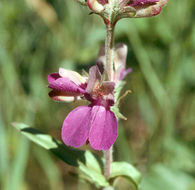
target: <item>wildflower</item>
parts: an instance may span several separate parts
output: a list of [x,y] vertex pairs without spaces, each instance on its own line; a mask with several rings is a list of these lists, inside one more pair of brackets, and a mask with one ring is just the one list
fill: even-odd
[[62,128],[62,139],[65,144],[76,148],[82,146],[85,142],[89,142],[92,148],[99,150],[108,150],[114,143],[117,137],[118,132],[118,125],[117,120],[115,114],[111,110],[111,106],[113,106],[115,101],[114,98],[114,92],[115,88],[125,76],[125,75],[131,71],[130,69],[125,70],[125,65],[127,53],[127,46],[123,44],[117,44],[114,52],[114,60],[115,64],[114,79],[113,81],[104,81],[104,70],[103,66],[105,63],[105,49],[102,47],[100,51],[99,56],[97,60],[97,64],[89,69],[89,73],[88,77],[82,76],[77,72],[60,68],[58,73],[53,73],[48,76],[49,87],[48,87],[52,89],[48,95],[53,99],[59,101],[71,101],[76,100],[81,98],[89,101],[91,103],[87,106],[80,106],[75,109],[71,112],[68,115],[65,119]]
[[89,141],[92,147],[97,150],[108,150],[112,145],[115,141],[117,137],[117,129],[118,127],[117,120],[114,114],[110,109],[110,108],[114,103],[113,93],[114,89],[114,83],[106,81],[102,83],[102,74],[99,68],[96,64],[95,66],[91,67],[89,73],[89,77],[87,80],[76,72],[67,70],[61,68],[58,73],[54,73],[49,75],[48,79],[49,83],[49,88],[52,88],[52,90],[49,94],[51,98],[55,100],[64,101],[74,99],[79,96],[83,97],[92,103],[87,106],[80,106],[70,112],[64,121],[62,129],[62,139],[65,144],[76,148],[81,146],[87,141]]

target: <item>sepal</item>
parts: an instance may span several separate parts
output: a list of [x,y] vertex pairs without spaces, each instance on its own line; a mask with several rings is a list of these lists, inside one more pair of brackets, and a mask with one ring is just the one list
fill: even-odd
[[86,0],[75,0],[80,4],[86,6],[87,4]]

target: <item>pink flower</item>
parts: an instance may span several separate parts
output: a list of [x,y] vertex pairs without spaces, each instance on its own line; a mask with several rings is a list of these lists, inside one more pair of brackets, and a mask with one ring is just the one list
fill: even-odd
[[60,68],[58,73],[53,73],[48,76],[49,88],[53,89],[49,94],[50,97],[55,100],[60,101],[72,101],[76,99],[85,93],[86,83],[86,78],[81,76],[81,75],[76,72]]
[[117,137],[118,124],[114,113],[110,109],[114,104],[114,93],[115,87],[119,85],[121,80],[132,70],[130,68],[126,70],[127,45],[121,43],[117,44],[114,50],[114,77],[113,81],[104,81],[104,70],[103,65],[105,65],[105,49],[103,46],[100,50],[96,65],[91,67],[89,70],[89,75],[85,77],[74,71],[64,69],[60,68],[58,73],[53,73],[48,76],[49,87],[48,87],[52,89],[48,95],[53,99],[59,101],[71,101],[76,100],[81,98],[89,101],[91,103],[87,106],[80,106],[75,109],[71,112],[68,115],[65,119],[62,128],[62,139],[65,144],[76,148],[82,146],[85,142],[89,142],[92,147],[97,150],[108,150],[114,143]]
[[[108,0],[87,0],[87,4],[90,9],[94,12],[100,14],[104,19],[106,23],[111,23],[115,24],[119,19],[124,18],[128,18],[128,17],[132,18],[149,17],[154,16],[160,14],[162,8],[166,3],[167,5],[168,0],[118,0],[114,1],[114,3]],[[113,7],[109,5],[113,4],[115,9],[114,14],[113,13],[111,18],[115,20],[110,20],[108,15],[110,15],[111,7]]]
[[165,6],[168,2],[168,0],[134,0],[130,1],[127,5],[131,6],[131,7],[135,8],[136,14],[132,17],[136,18],[143,17],[148,17],[155,16],[159,14],[160,14],[161,11],[163,6]]
[[53,73],[48,76],[49,86],[47,86],[53,90],[49,94],[52,99],[60,101],[64,101],[77,99],[78,97],[82,97],[88,100],[91,103],[87,106],[80,106],[75,109],[71,112],[68,115],[65,119],[62,128],[62,139],[65,144],[76,148],[82,146],[85,142],[89,141],[90,145],[97,150],[108,150],[112,146],[115,141],[117,137],[117,133],[118,125],[117,120],[114,113],[109,109],[114,103],[114,97],[113,95],[115,84],[114,82],[102,81],[103,68],[97,65],[94,66],[89,69],[89,78],[83,77],[76,72],[60,68],[58,73]]

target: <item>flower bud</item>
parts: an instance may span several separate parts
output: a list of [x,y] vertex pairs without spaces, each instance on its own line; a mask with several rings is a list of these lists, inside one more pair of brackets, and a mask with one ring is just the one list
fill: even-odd
[[[166,4],[167,4],[168,0],[130,0],[125,6],[123,2],[123,7],[121,7],[122,11],[121,12],[120,18],[129,17],[135,18],[148,17],[156,16],[156,15],[160,14],[161,11],[163,6]],[[129,13],[128,10],[129,7],[133,8],[135,10],[135,14],[133,16],[132,14],[132,10],[130,9]]]
[[[132,18],[151,17],[160,14],[161,11],[163,6],[165,6],[166,3],[167,5],[168,0],[86,0],[88,6],[93,12],[102,16],[106,24],[115,25],[117,21],[123,18]],[[82,0],[76,0],[79,1],[84,1]]]
[[105,0],[87,0],[88,7],[94,12],[97,13],[101,13],[104,9],[104,5],[108,2]]

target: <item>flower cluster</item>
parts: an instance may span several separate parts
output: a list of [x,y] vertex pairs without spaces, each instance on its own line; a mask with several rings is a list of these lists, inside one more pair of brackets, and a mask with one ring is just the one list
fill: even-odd
[[162,8],[166,3],[167,5],[168,0],[77,0],[78,2],[82,2],[83,5],[87,5],[92,11],[93,12],[102,16],[106,22],[110,21],[108,22],[116,23],[119,19],[124,18],[132,18],[149,17],[154,16],[160,14]]
[[53,99],[59,101],[70,101],[79,99],[79,97],[83,98],[89,101],[89,105],[85,106],[80,106],[78,107],[68,114],[64,121],[62,129],[62,139],[65,144],[76,148],[82,146],[85,142],[89,142],[92,147],[97,150],[108,150],[112,146],[115,141],[117,137],[118,126],[116,116],[110,109],[115,103],[114,96],[114,89],[120,82],[130,71],[130,69],[125,70],[125,66],[127,51],[127,47],[123,44],[118,44],[114,52],[115,67],[115,73],[113,81],[104,81],[104,69],[103,65],[105,61],[105,53],[104,48],[101,48],[97,61],[96,65],[92,66],[89,70],[89,76],[81,76],[79,73],[61,68],[60,68],[58,73],[53,73],[48,76],[49,88],[53,89],[48,95]]

